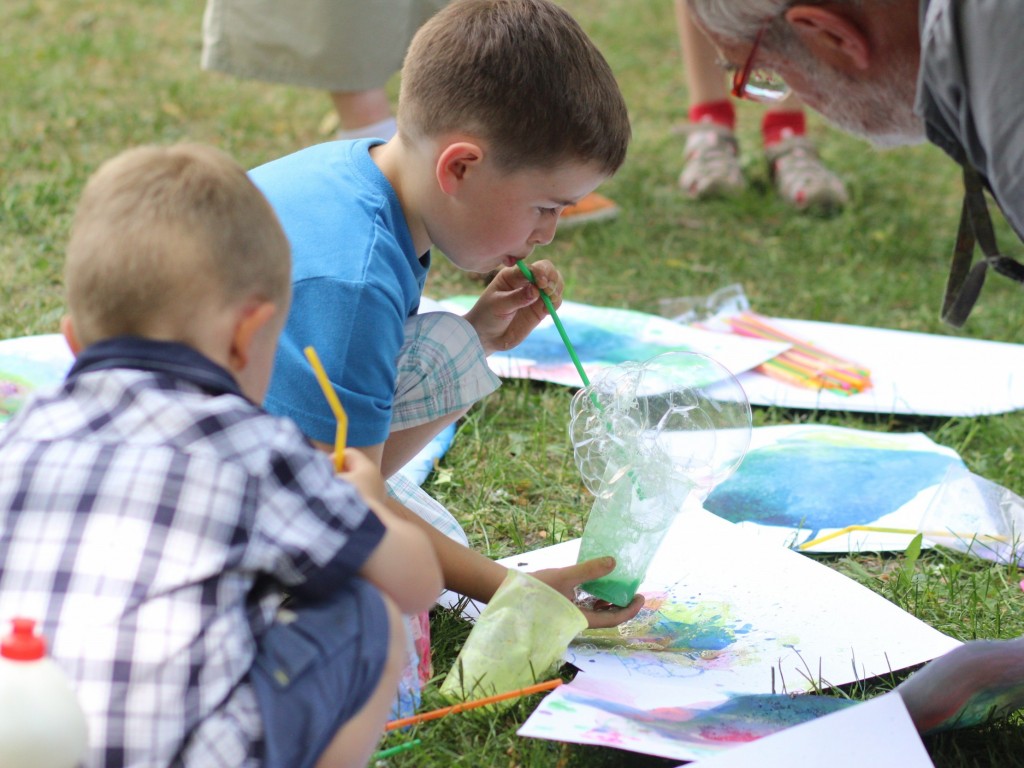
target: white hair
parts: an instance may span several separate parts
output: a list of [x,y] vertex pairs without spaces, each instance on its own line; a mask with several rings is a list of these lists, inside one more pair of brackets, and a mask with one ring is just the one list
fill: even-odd
[[781,16],[789,6],[793,4],[791,0],[687,0],[688,7],[694,19],[714,35],[733,41],[751,42],[765,23]]
[[[714,35],[730,41],[743,42],[751,42],[764,26],[769,34],[775,29],[777,39],[782,17],[788,8],[799,4],[814,5],[821,4],[823,0],[746,0],[686,0],[690,12],[693,18]],[[858,7],[864,5],[865,0],[834,0],[835,4]],[[883,6],[889,0],[881,0]]]

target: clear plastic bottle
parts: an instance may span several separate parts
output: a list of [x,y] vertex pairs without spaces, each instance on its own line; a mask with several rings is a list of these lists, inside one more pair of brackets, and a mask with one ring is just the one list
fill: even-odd
[[73,768],[81,764],[85,757],[88,739],[86,720],[75,694],[65,675],[54,661],[46,656],[46,640],[35,633],[35,620],[15,617],[11,622],[13,630],[0,641],[0,765],[4,768]]

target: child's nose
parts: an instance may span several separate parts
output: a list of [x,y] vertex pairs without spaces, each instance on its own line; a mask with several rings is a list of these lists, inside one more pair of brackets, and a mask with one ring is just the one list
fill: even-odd
[[555,233],[559,217],[553,216],[538,225],[533,232],[529,241],[530,245],[547,245],[553,240]]

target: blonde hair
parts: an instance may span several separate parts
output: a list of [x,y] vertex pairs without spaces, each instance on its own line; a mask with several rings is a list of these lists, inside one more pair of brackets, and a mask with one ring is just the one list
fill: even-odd
[[422,26],[413,39],[403,65],[397,118],[400,134],[405,137],[435,137],[452,131],[479,135],[490,143],[498,165],[507,170],[553,167],[572,161],[595,164],[608,174],[614,173],[624,160],[631,133],[626,106],[611,69],[595,45],[565,10],[547,0],[454,0]]
[[199,309],[253,299],[287,303],[290,292],[290,252],[288,242],[269,203],[236,162],[220,150],[197,144],[181,144],[168,147],[145,146],[125,151],[102,165],[88,180],[75,213],[65,261],[65,285],[68,307],[80,342],[84,345],[117,335],[150,335],[155,328],[170,329],[184,341],[190,341]]

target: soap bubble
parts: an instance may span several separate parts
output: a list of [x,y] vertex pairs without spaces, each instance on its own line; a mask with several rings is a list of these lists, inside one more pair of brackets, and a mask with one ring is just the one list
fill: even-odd
[[644,497],[695,493],[702,500],[737,468],[747,451],[751,434],[751,409],[741,385],[729,371],[707,356],[686,352],[666,352],[642,363],[629,362],[603,369],[590,386],[578,391],[571,401],[570,437],[576,461],[586,487],[599,499],[615,493],[623,479],[641,486]]

